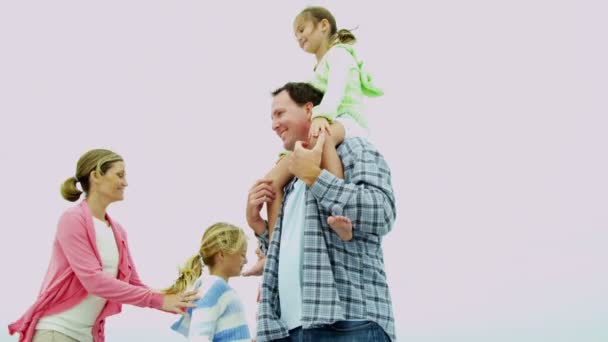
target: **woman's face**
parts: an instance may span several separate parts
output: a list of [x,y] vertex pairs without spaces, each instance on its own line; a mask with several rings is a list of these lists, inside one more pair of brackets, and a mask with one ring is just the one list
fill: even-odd
[[94,186],[91,190],[101,197],[107,199],[109,203],[122,200],[124,199],[124,190],[128,185],[126,178],[125,164],[121,161],[117,161],[112,163],[110,168],[102,175],[95,174],[92,178]]

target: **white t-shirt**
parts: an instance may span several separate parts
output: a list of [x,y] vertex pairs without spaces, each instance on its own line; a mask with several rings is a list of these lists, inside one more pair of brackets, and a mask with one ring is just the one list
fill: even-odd
[[278,276],[279,297],[281,313],[281,318],[287,325],[288,329],[293,329],[302,325],[302,273],[303,243],[305,220],[306,198],[305,194],[306,186],[301,180],[297,180],[294,184],[293,189],[289,194],[286,200],[281,228]]
[[[69,309],[60,313],[44,317],[39,320],[36,329],[39,330],[53,330],[61,333],[80,341],[93,342],[92,328],[97,318],[103,309],[107,301],[106,299],[90,294],[88,294],[80,303]],[[116,278],[118,271],[119,253],[112,229],[104,222],[96,218],[93,218],[96,234],[96,243],[102,262],[103,272]]]

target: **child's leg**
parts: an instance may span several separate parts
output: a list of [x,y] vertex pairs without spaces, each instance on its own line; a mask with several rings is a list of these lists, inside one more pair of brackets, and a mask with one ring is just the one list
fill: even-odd
[[[336,147],[345,139],[345,131],[344,127],[341,123],[337,121],[330,125],[330,135],[327,140],[331,140],[331,142],[324,145],[321,167],[330,172],[340,179],[344,179],[344,174],[342,162],[337,152]],[[327,221],[329,225],[339,236],[342,240],[347,241],[352,240],[352,223],[349,218],[341,215],[342,213],[332,212],[332,216],[329,217]]]
[[284,192],[283,194],[283,189],[293,177],[288,168],[287,158],[281,158],[276,164],[275,166],[265,177],[273,180],[271,185],[275,194],[275,199],[269,204],[267,204],[267,215],[268,221],[269,241],[271,241],[271,237],[281,208]]
[[345,130],[343,125],[339,122],[335,122],[329,126],[330,136],[327,136],[326,142],[328,141],[323,148],[323,152],[321,164],[321,168],[325,169],[339,178],[342,179],[344,178],[342,162],[336,150],[336,146],[343,142],[345,135]]
[[[293,178],[293,175],[289,172],[286,158],[281,158],[276,164],[275,166],[264,178],[272,179],[271,186],[275,195],[275,197],[273,201],[266,205],[267,210],[269,241],[271,241],[272,234],[281,208],[283,196],[284,196],[283,191],[284,186]],[[243,271],[243,276],[257,276],[262,275],[265,262],[265,256],[258,254],[258,260],[252,268],[244,272]]]

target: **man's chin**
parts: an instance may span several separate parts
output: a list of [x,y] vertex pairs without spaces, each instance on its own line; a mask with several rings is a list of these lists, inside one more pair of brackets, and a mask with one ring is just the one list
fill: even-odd
[[284,142],[283,146],[285,150],[289,151],[293,151],[294,147],[295,144],[290,142]]

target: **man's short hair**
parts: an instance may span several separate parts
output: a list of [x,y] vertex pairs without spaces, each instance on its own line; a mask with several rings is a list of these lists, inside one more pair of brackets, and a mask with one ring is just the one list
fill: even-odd
[[309,102],[316,106],[320,103],[322,99],[324,94],[316,88],[311,85],[307,83],[301,82],[289,82],[272,92],[272,96],[277,96],[280,92],[285,91],[287,92],[291,99],[299,105],[302,106]]

